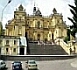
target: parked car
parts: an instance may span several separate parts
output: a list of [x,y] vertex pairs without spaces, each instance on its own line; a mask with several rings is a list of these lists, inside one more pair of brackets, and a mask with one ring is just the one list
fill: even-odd
[[3,69],[7,68],[6,67],[6,65],[5,61],[1,60],[0,61],[0,70]]
[[12,70],[22,70],[22,65],[21,61],[14,61],[12,64]]
[[37,70],[37,65],[35,60],[28,60],[26,63],[26,68],[28,68],[28,70],[34,69],[32,70]]

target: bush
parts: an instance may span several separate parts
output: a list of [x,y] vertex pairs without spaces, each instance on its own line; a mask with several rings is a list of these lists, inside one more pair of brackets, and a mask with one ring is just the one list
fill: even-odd
[[65,36],[64,42],[66,42],[66,44],[68,40],[69,42],[69,36],[67,36],[66,38]]

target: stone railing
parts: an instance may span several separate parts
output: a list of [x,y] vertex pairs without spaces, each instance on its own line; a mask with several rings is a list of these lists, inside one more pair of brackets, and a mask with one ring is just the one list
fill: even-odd
[[55,40],[55,42],[56,44],[61,46],[69,56],[70,54],[70,46],[63,41],[64,40],[59,38]]
[[75,49],[76,49],[75,53],[77,54],[77,43],[75,43]]
[[72,54],[77,54],[77,42],[75,40],[71,40],[71,42],[70,40],[68,44],[70,45],[70,46],[72,50]]

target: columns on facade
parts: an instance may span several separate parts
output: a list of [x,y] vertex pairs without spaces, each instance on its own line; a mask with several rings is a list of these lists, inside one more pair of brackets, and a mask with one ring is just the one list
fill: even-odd
[[5,53],[4,47],[2,47],[1,50],[1,54],[4,55]]
[[32,34],[34,34],[33,38],[34,37],[33,39],[35,40],[35,32]]
[[63,29],[63,32],[62,34],[65,38],[67,35],[67,30],[65,29]]
[[20,53],[20,47],[18,45],[18,50],[17,55],[21,54]]
[[59,37],[59,33],[60,35],[59,30],[59,29],[57,29],[57,37]]
[[22,36],[25,36],[25,25],[23,25],[22,28]]
[[8,35],[8,29],[6,28],[5,36],[6,35]]
[[52,34],[51,31],[49,31],[48,36],[48,40],[49,42],[52,38]]
[[57,28],[55,33],[56,37],[61,37],[61,29],[59,27]]
[[24,55],[28,54],[27,53],[27,46],[25,46],[24,49]]
[[9,50],[9,54],[12,55],[12,47],[10,47]]
[[18,27],[19,26],[15,25],[14,36],[17,36],[18,34]]

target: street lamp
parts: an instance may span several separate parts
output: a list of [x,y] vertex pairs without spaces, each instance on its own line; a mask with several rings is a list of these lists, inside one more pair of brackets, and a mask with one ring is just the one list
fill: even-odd
[[10,0],[9,0],[7,4],[5,6],[2,11],[1,18],[1,23],[3,20],[3,13],[8,4],[12,1]]
[[[2,11],[1,18],[1,22],[0,20],[2,26],[3,17],[3,13],[8,4],[12,1],[10,0],[8,2],[4,7]],[[4,49],[3,47],[2,49]],[[3,32],[3,29],[2,30]]]

